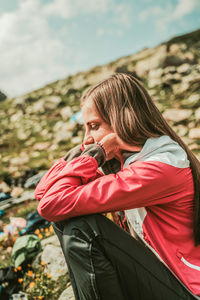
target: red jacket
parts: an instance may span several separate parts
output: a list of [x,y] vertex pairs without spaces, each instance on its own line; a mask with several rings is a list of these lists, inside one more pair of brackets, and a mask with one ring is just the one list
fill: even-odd
[[35,196],[39,201],[38,212],[46,219],[50,221],[59,221],[81,215],[124,210],[135,234],[140,236],[168,267],[183,284],[195,295],[200,296],[200,246],[194,247],[193,230],[193,200],[194,194],[193,179],[186,153],[177,143],[167,136],[148,139],[140,152],[129,157],[125,162],[122,170],[115,174],[99,176],[97,161],[92,156],[82,155],[67,163],[62,157],[55,163],[40,181],[35,192]]

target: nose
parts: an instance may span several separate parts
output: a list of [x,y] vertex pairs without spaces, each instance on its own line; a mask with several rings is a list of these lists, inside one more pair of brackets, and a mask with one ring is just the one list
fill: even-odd
[[89,136],[85,136],[84,139],[84,144],[87,145],[94,143],[95,143],[95,142],[94,138],[90,135]]

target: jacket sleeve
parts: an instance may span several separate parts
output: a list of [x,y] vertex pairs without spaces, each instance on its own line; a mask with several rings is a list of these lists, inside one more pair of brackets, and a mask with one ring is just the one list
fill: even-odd
[[97,161],[92,157],[83,155],[72,160],[71,162],[67,163],[60,160],[51,168],[46,176],[36,189],[35,194],[36,199],[40,200],[38,207],[39,214],[49,221],[61,221],[76,216],[88,214],[125,210],[134,208],[160,204],[177,200],[177,191],[181,193],[184,188],[184,184],[180,185],[180,182],[175,180],[175,168],[158,162],[137,162],[120,171],[116,174],[110,174],[97,178]]

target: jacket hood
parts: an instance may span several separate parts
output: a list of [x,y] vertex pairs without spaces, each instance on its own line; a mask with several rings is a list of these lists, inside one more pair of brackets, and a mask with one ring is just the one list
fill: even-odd
[[168,136],[167,135],[163,135],[163,136],[152,138],[147,139],[141,151],[137,153],[135,153],[127,158],[124,163],[124,168],[128,166],[131,163],[138,161],[157,161],[165,163],[175,167],[183,168],[188,167],[190,166],[190,162],[187,157],[187,155],[184,149],[175,141]]

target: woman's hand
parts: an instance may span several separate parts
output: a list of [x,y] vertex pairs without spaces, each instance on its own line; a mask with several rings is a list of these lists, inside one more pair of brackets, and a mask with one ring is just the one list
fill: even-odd
[[106,154],[106,160],[110,160],[113,158],[117,158],[115,159],[121,160],[121,156],[123,151],[141,151],[142,147],[140,146],[135,146],[128,144],[121,140],[117,134],[113,132],[104,136],[101,140],[97,140],[95,141],[93,137],[91,136],[88,137],[84,145],[86,148],[87,146],[88,145],[97,142],[100,142],[103,146],[105,150]]
[[106,153],[106,160],[109,160],[115,157],[116,158],[119,160],[121,159],[122,152],[125,151],[141,151],[142,147],[143,146],[135,146],[128,144],[121,140],[117,134],[116,133],[112,133],[105,136],[99,141],[104,146]]
[[99,141],[103,146],[106,152],[106,160],[109,160],[115,157],[116,158],[120,160],[121,158],[121,148],[124,142],[120,139],[116,133],[111,133],[105,136]]

